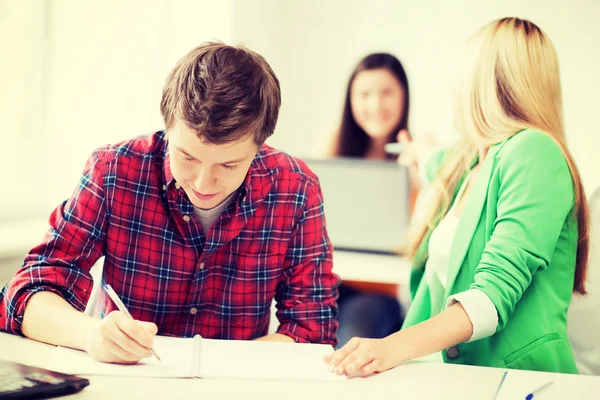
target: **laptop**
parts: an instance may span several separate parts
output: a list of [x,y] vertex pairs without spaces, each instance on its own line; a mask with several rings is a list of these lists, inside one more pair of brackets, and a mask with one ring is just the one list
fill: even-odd
[[378,161],[355,158],[334,158],[330,159],[304,159],[308,166],[319,178],[323,195],[327,231],[335,249],[390,254],[396,253],[401,246],[406,243],[406,233],[408,229],[410,202],[408,168],[393,161]]
[[70,394],[77,392],[89,385],[89,380],[84,378],[73,376],[3,360],[0,360],[0,399],[36,399],[52,397]]

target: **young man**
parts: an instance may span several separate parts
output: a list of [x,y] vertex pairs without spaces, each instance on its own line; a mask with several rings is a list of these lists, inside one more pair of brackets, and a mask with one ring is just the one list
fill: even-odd
[[[335,344],[338,278],[332,273],[332,248],[326,233],[321,191],[317,178],[302,162],[263,144],[274,131],[280,105],[279,82],[264,58],[248,49],[210,42],[195,49],[179,61],[165,83],[161,105],[166,130],[94,151],[86,165],[80,183],[71,198],[60,205],[49,218],[51,227],[44,241],[28,253],[23,266],[0,294],[0,328],[44,342],[85,350],[96,360],[129,364],[149,355],[155,334],[189,337],[199,333],[206,338],[275,340]],[[105,256],[103,280],[114,288],[134,319],[119,311],[105,294],[101,297],[105,318],[99,319],[82,314],[93,286],[90,268],[100,256]],[[272,299],[277,300],[279,328],[276,334],[267,336]]]

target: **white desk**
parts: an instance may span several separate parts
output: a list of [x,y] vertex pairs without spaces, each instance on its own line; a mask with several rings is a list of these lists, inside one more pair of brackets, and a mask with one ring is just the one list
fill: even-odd
[[344,251],[334,251],[333,258],[333,271],[340,276],[343,280],[347,280],[364,282],[385,283],[403,285],[408,285],[411,265],[410,261],[406,258],[398,256]]
[[[194,398],[213,399],[300,399],[304,400],[331,399],[355,400],[386,399],[492,399],[504,370],[500,369],[417,362],[411,362],[373,377],[351,379],[347,381],[318,382],[296,381],[272,381],[188,379],[163,379],[123,378],[94,376],[90,377],[90,386],[69,398],[95,399],[119,399],[123,398],[164,399]],[[600,392],[600,377],[592,377],[510,370],[497,400],[524,399],[530,390],[550,381],[555,383],[534,400],[567,399],[588,400],[597,399]],[[0,333],[0,358],[41,367],[51,354],[54,347],[4,333]]]

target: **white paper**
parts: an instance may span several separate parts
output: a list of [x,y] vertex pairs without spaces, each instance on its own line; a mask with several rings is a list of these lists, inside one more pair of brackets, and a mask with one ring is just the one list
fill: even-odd
[[[87,353],[57,346],[52,358],[45,367],[52,370],[69,374],[144,377],[189,378],[195,377],[210,378],[277,380],[342,380],[346,378],[328,371],[323,356],[332,352],[332,347],[327,345],[253,341],[219,340],[198,338],[199,349],[194,347],[194,339],[157,336],[154,341],[154,348],[163,361],[153,358],[146,358],[133,365],[108,364],[93,360]],[[199,371],[193,365],[195,350],[199,353]]]
[[305,344],[274,342],[201,339],[200,376],[204,378],[257,379],[266,380],[345,380],[345,376],[339,376],[329,371],[322,356],[333,352],[332,346],[319,344]]
[[162,362],[153,357],[142,359],[139,363],[132,365],[126,365],[112,364],[95,361],[85,352],[57,346],[52,358],[46,368],[56,371],[70,374],[145,377],[159,377],[180,378],[193,377],[193,373],[191,368],[193,356],[193,339],[177,338],[157,336],[154,341],[154,349],[160,355]]

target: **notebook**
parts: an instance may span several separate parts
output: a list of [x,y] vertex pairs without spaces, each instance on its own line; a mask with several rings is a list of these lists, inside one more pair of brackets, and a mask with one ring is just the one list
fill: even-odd
[[89,380],[74,376],[66,375],[43,369],[3,360],[0,360],[0,399],[36,399],[68,394],[77,392],[89,385]]
[[408,168],[392,161],[379,161],[354,158],[333,158],[331,159],[305,159],[306,164],[318,176],[323,194],[326,225],[329,236],[335,250],[349,250],[393,254],[406,242],[406,234],[409,222],[410,198]]
[[323,360],[323,356],[332,352],[333,348],[329,345],[251,341],[206,339],[197,334],[194,338],[178,338],[159,336],[155,337],[154,348],[163,361],[152,358],[146,358],[133,365],[122,365],[97,362],[84,352],[61,347],[57,347],[46,368],[70,374],[145,377],[184,378],[214,378],[280,380],[335,380],[346,379],[328,371],[327,365]]

